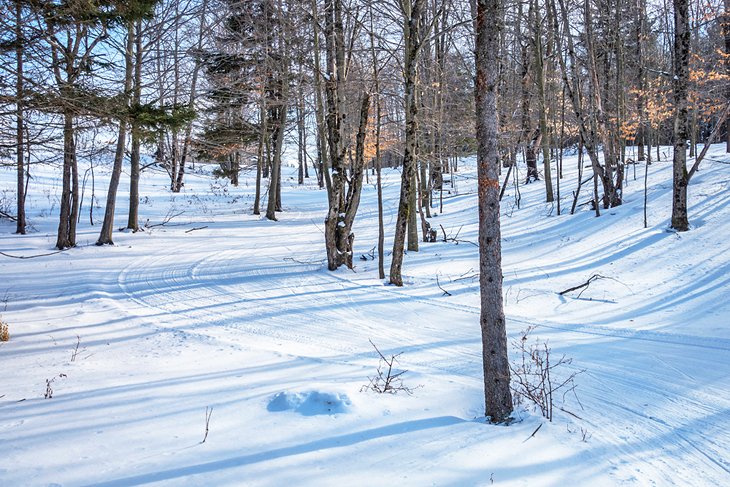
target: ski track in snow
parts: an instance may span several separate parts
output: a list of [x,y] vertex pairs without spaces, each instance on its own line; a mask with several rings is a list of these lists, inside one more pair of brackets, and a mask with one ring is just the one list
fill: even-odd
[[[661,224],[642,230],[636,207],[640,193],[627,192],[627,205],[595,219],[587,212],[552,218],[535,216],[545,209],[536,203],[503,219],[505,286],[509,338],[516,339],[520,330],[536,324],[535,336],[549,340],[555,352],[575,358],[568,371],[585,371],[577,376],[579,404],[571,402],[568,408],[583,420],[567,422],[588,429],[589,442],[573,444],[571,464],[591,463],[600,485],[730,485],[730,364],[730,338],[716,333],[727,321],[708,331],[693,323],[685,332],[681,322],[700,316],[714,299],[719,320],[728,320],[727,302],[717,302],[728,295],[730,263],[726,247],[705,247],[702,256],[685,263],[680,241],[689,246],[706,225],[727,236],[730,196],[727,183],[707,182],[692,203],[694,231],[681,236],[664,231]],[[270,353],[292,362],[306,375],[309,365],[326,370],[321,380],[337,369],[372,371],[373,355],[369,338],[386,354],[403,352],[404,364],[429,388],[428,377],[438,377],[478,391],[481,378],[481,343],[478,334],[478,282],[454,278],[476,264],[477,249],[467,244],[424,245],[419,255],[409,254],[404,264],[404,289],[385,285],[374,277],[375,262],[358,262],[358,271],[327,272],[319,221],[324,213],[321,197],[307,199],[294,188],[297,199],[277,223],[248,219],[244,235],[229,228],[239,215],[227,215],[224,222],[189,237],[173,230],[159,246],[147,245],[134,259],[120,254],[119,268],[94,271],[92,248],[78,251],[93,262],[74,271],[70,255],[60,256],[54,267],[71,272],[40,286],[45,268],[33,267],[27,281],[12,290],[23,302],[10,311],[62,309],[71,320],[75,306],[104,304],[133,318],[149,331],[126,338],[158,340],[156,347],[186,348],[188,341],[252,353]],[[187,479],[194,486],[205,472],[241,468],[252,480],[264,463],[294,454],[312,454],[331,445],[314,437],[312,445],[288,452],[286,445],[257,457],[216,457],[195,466],[127,476],[108,466],[98,482],[119,485]],[[447,459],[455,455],[449,428],[459,421],[443,420],[416,445],[408,445],[401,468],[406,475],[424,471],[449,484]],[[431,223],[461,230],[460,238],[476,241],[476,226],[464,211],[474,211],[473,197],[456,196],[444,202],[446,211]],[[377,213],[366,204],[356,222],[356,246],[373,241]],[[555,292],[598,272],[617,278],[593,283],[583,299]],[[13,406],[10,423],[0,422],[0,437],[12,442],[12,432],[25,427],[20,408]],[[390,453],[356,447],[350,451],[372,455],[361,460],[375,469]],[[523,201],[539,200],[541,183],[522,188]],[[381,443],[378,434],[341,440],[344,444]],[[453,295],[443,297],[432,275],[454,273],[441,282]],[[666,189],[651,186],[657,207],[667,200]],[[457,437],[467,451],[481,447],[467,435]],[[21,353],[43,353],[44,347],[31,341]],[[570,485],[571,478],[544,479],[545,485]],[[661,267],[658,280],[647,274],[652,265]],[[157,471],[155,466],[139,462],[140,471]],[[166,352],[139,350],[140,358]],[[622,262],[629,264],[612,274],[609,267]],[[88,347],[105,342],[102,332],[97,341],[88,341]],[[725,177],[722,168],[714,168],[716,178]],[[469,193],[468,178],[459,190]],[[659,314],[667,310],[680,314],[674,317]],[[324,478],[336,479],[337,473],[323,473]],[[163,338],[160,332],[172,332],[172,338]],[[666,177],[667,167],[656,170]],[[450,254],[458,263],[450,267]],[[395,195],[396,184],[387,187]]]

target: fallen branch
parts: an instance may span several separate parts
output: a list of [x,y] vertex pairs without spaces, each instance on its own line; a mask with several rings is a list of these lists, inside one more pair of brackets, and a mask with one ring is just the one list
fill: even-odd
[[286,257],[282,260],[287,261],[289,261],[294,262],[299,264],[310,265],[321,265],[324,263],[324,259],[323,259],[319,261],[301,261],[290,257]]
[[0,217],[3,217],[9,219],[9,220],[17,222],[17,217],[14,216],[3,211],[0,211]]
[[447,242],[451,241],[458,245],[458,244],[463,242],[471,244],[478,247],[478,244],[474,242],[468,240],[458,239],[460,233],[463,226],[461,226],[454,237],[451,237],[451,233],[447,236],[443,225],[439,225],[442,231],[443,235],[443,242]]
[[558,408],[558,409],[580,420],[583,420],[583,418],[572,412],[561,407]]
[[[561,295],[565,295],[567,293],[580,289],[585,288],[587,289],[590,284],[595,281],[601,279],[607,279],[607,277],[599,274],[594,274],[584,283],[567,289],[557,294]],[[580,297],[583,291],[580,292],[577,297]]]
[[166,216],[161,223],[153,224],[149,224],[149,220],[145,223],[144,228],[148,229],[167,225],[172,219],[177,217],[185,213],[184,210],[173,214],[171,210]]
[[540,423],[540,424],[533,432],[530,436],[523,441],[524,444],[526,442],[530,439],[535,436],[544,423]]
[[69,249],[63,249],[65,250],[60,250],[53,252],[42,254],[33,255],[27,256],[17,256],[5,253],[0,251],[0,255],[2,255],[6,257],[18,259],[30,259],[40,257],[48,256],[60,253]]
[[375,251],[376,247],[375,246],[366,254],[361,254],[360,259],[362,261],[375,260]]
[[196,227],[186,230],[185,233],[190,233],[194,231],[200,230],[208,228],[207,224],[206,226],[198,227]]

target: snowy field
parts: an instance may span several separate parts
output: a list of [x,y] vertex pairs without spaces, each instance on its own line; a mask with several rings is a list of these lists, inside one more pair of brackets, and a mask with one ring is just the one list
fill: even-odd
[[[563,377],[577,371],[575,395],[559,396],[552,424],[526,403],[517,408],[510,427],[484,424],[479,314],[475,171],[473,161],[461,161],[454,188],[445,192],[443,211],[430,222],[451,240],[427,244],[404,258],[404,288],[389,286],[377,278],[377,262],[368,257],[378,238],[374,179],[365,188],[355,227],[356,270],[326,271],[323,233],[326,196],[312,181],[297,187],[294,168],[287,168],[282,186],[284,211],[275,223],[252,215],[253,174],[245,174],[238,189],[209,177],[211,167],[196,167],[181,194],[170,195],[166,173],[150,168],[143,173],[141,220],[156,225],[136,234],[115,232],[115,247],[95,247],[104,208],[94,208],[94,227],[89,224],[90,181],[86,187],[77,249],[25,260],[0,256],[0,316],[10,325],[11,341],[0,344],[0,486],[166,485],[245,486],[493,485],[506,486],[730,486],[730,158],[716,145],[690,185],[690,232],[668,232],[671,203],[671,153],[649,168],[649,226],[643,227],[643,166],[630,167],[624,205],[595,217],[589,206],[557,217],[556,206],[543,203],[544,183],[520,186],[521,206],[515,206],[515,188],[509,188],[502,202],[504,289],[509,341],[519,340],[521,330],[534,325],[530,340],[548,341],[555,361],[564,354],[574,362],[554,372]],[[16,257],[53,253],[60,189],[60,170],[34,166],[28,201],[30,235],[13,236],[14,222],[0,220],[0,251]],[[378,357],[369,339],[386,355],[398,354],[404,383],[413,393],[379,394],[362,389],[376,373]],[[386,233],[393,232],[400,173],[385,171]],[[562,209],[567,213],[576,179],[576,158],[565,158]],[[96,167],[95,191],[103,206],[109,169]],[[15,172],[0,168],[0,193],[13,194]],[[126,221],[125,185],[121,186],[116,227]],[[582,283],[596,273],[604,276],[582,291],[557,294]],[[53,398],[45,399],[49,380]]]

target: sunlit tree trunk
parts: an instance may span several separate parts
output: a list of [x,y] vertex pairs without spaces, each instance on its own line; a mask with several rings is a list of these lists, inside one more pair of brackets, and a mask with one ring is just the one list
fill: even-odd
[[497,105],[497,94],[499,39],[502,15],[500,0],[478,0],[476,22],[476,83],[475,87],[478,176],[480,269],[480,286],[481,310],[480,321],[482,336],[486,415],[491,422],[498,423],[507,421],[513,409],[510,387],[510,376],[502,292],[501,243],[499,200],[500,185],[498,180],[499,170]]
[[690,35],[688,13],[688,0],[673,0],[674,10],[675,30],[673,47],[674,51],[674,73],[672,83],[675,113],[674,118],[673,143],[674,147],[673,164],[673,191],[671,227],[678,231],[687,231],[689,227],[687,211],[687,188],[689,181],[686,163],[686,156],[688,129],[687,125],[688,113],[688,89],[690,45]]

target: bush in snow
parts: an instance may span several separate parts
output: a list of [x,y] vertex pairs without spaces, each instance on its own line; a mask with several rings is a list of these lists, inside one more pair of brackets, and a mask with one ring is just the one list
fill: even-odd
[[4,322],[5,321],[0,320],[0,341],[5,342],[9,341],[10,337],[9,331],[9,327],[8,323]]
[[[557,377],[552,374],[556,368],[565,369],[572,364],[572,359],[562,356],[556,361],[551,356],[551,349],[546,342],[540,342],[528,343],[529,334],[535,327],[530,327],[526,330],[522,331],[520,339],[512,343],[518,352],[518,359],[510,364],[512,379],[511,384],[515,403],[519,404],[523,402],[533,403],[540,411],[543,417],[552,422],[556,393],[562,392],[561,402],[564,402],[566,395],[571,392],[577,398],[575,391],[576,385],[574,381],[575,376],[583,371],[572,371],[566,376],[560,373]],[[560,406],[561,410],[574,415]]]
[[403,384],[402,376],[408,370],[398,370],[393,368],[398,362],[398,357],[402,354],[391,355],[390,358],[386,358],[372,341],[369,341],[379,356],[379,362],[376,371],[376,375],[372,377],[368,377],[370,383],[362,386],[361,391],[370,390],[379,393],[387,393],[394,394],[400,391],[405,392],[410,395],[414,390],[408,387]]

